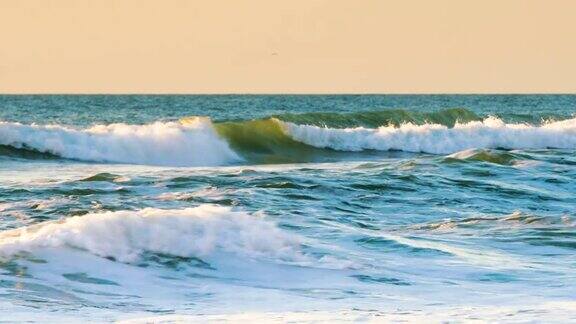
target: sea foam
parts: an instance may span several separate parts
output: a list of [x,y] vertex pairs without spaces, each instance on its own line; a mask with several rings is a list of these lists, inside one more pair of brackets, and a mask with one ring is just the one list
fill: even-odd
[[490,117],[482,121],[474,121],[466,123],[456,123],[453,128],[437,124],[430,124],[418,125],[407,123],[398,126],[384,126],[377,128],[365,128],[361,127],[340,129],[290,123],[278,121],[282,125],[285,132],[295,140],[319,148],[326,148],[343,151],[379,150],[385,151],[392,150],[438,154],[449,154],[475,148],[534,149],[556,148],[569,149],[576,148],[576,118],[555,122],[551,122],[538,126],[523,124],[508,124],[495,117]]
[[133,125],[121,124],[99,125],[85,129],[78,129],[57,125],[44,126],[5,122],[0,122],[0,144],[19,148],[30,149],[66,158],[90,161],[172,166],[207,166],[224,165],[240,160],[237,154],[229,148],[227,143],[219,137],[213,128],[209,118],[192,118],[181,122],[157,122],[145,125]]
[[175,210],[154,209],[150,208],[134,211],[105,212],[67,218],[60,221],[51,221],[0,233],[0,256],[9,257],[20,252],[33,252],[45,248],[74,248],[84,250],[102,257],[112,258],[121,262],[129,263],[138,262],[144,253],[160,253],[168,255],[184,257],[203,257],[218,252],[230,253],[246,257],[272,259],[282,261],[299,261],[304,256],[299,252],[300,243],[298,238],[281,230],[272,223],[259,216],[233,210],[229,208],[206,204],[199,207]]

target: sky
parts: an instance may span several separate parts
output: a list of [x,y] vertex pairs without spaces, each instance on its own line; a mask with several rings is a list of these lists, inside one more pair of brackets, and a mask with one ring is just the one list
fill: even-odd
[[359,93],[576,93],[576,0],[238,0],[0,0],[0,93]]

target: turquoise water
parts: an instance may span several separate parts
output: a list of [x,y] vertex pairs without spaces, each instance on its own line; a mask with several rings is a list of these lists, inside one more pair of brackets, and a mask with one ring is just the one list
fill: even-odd
[[203,321],[211,316],[249,313],[252,319],[275,317],[285,320],[307,316],[321,320],[352,319],[423,321],[429,319],[567,322],[576,319],[576,118],[576,95],[479,95],[364,96],[0,96],[0,306],[5,320],[56,320],[82,317],[93,322],[153,317]]

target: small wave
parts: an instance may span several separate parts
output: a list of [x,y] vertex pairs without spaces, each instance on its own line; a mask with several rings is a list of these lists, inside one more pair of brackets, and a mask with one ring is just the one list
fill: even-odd
[[461,228],[468,228],[478,226],[489,226],[500,227],[509,229],[521,227],[549,227],[558,226],[563,228],[568,227],[574,227],[576,224],[569,215],[564,215],[560,217],[544,216],[538,216],[517,211],[505,216],[479,216],[453,220],[449,219],[443,220],[439,222],[435,222],[422,224],[412,225],[410,229],[426,231],[452,231]]
[[576,118],[567,120],[546,123],[540,126],[536,126],[525,124],[506,124],[501,119],[490,117],[482,121],[476,121],[465,123],[456,123],[453,128],[438,124],[415,125],[410,123],[399,126],[385,126],[374,129],[360,127],[339,129],[297,124],[282,121],[284,131],[295,140],[319,148],[326,148],[342,151],[353,151],[372,150],[387,151],[392,150],[438,154],[448,154],[476,148],[533,149],[559,148],[570,149],[576,148]]
[[523,158],[520,154],[516,154],[504,151],[499,151],[487,149],[470,149],[468,150],[462,151],[451,154],[447,156],[443,159],[443,162],[448,163],[466,161],[472,161],[485,162],[503,165],[512,165],[519,159]]
[[47,160],[56,159],[59,157],[49,153],[45,153],[32,149],[18,148],[8,145],[0,145],[0,157],[4,157],[21,159],[38,160]]
[[282,231],[272,223],[260,217],[214,205],[202,205],[198,207],[179,210],[147,209],[135,211],[125,211],[98,213],[67,218],[60,221],[51,221],[0,233],[0,255],[9,257],[20,252],[33,252],[38,249],[47,248],[61,248],[70,247],[88,251],[93,254],[127,263],[138,262],[145,253],[158,253],[180,257],[202,257],[217,252],[231,253],[247,257],[266,258],[285,261],[299,261],[304,256],[299,252],[300,242],[296,237]]
[[230,149],[225,141],[218,137],[210,121],[204,118],[186,119],[182,122],[158,122],[146,125],[132,125],[122,124],[100,125],[80,130],[57,125],[49,126],[29,125],[7,122],[0,122],[0,145],[54,155],[65,158],[89,161],[174,166],[208,166],[228,164],[240,160],[237,154]]
[[79,181],[84,182],[122,182],[129,181],[129,178],[119,175],[111,173],[103,172],[104,173],[99,173],[79,180]]

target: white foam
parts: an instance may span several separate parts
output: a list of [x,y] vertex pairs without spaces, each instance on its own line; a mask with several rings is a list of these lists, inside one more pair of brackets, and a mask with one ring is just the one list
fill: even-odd
[[70,247],[85,250],[102,257],[112,257],[119,261],[130,263],[138,261],[144,252],[161,253],[184,257],[202,257],[218,252],[226,252],[248,257],[267,258],[289,261],[298,261],[303,257],[299,251],[300,243],[296,237],[282,231],[273,224],[259,216],[213,205],[202,205],[198,207],[178,210],[167,210],[150,208],[137,211],[125,211],[98,213],[68,218],[56,222],[52,221],[32,226],[4,232],[0,234],[0,255],[9,256],[22,251],[33,252],[37,249]]
[[427,306],[420,309],[400,308],[393,310],[386,310],[336,309],[329,311],[324,310],[276,312],[245,312],[228,314],[164,315],[135,318],[127,318],[118,322],[124,324],[147,323],[209,323],[213,322],[226,323],[284,323],[288,322],[305,323],[387,323],[391,322],[426,323],[460,322],[469,323],[483,323],[488,322],[511,323],[529,322],[564,323],[573,321],[576,311],[576,303],[572,301],[555,301],[532,304],[484,306],[486,305],[447,306],[439,303],[432,306]]
[[0,145],[7,145],[19,148],[27,148],[68,158],[91,161],[173,166],[206,166],[225,165],[240,159],[236,153],[231,150],[226,142],[218,137],[209,119],[205,118],[196,118],[178,122],[157,122],[145,125],[133,125],[121,124],[99,125],[86,129],[75,129],[58,125],[44,126],[5,122],[0,122]]
[[458,123],[452,128],[437,124],[426,124],[422,125],[404,124],[399,127],[391,126],[383,126],[376,129],[358,128],[335,129],[308,125],[298,125],[287,122],[281,122],[285,132],[295,140],[316,147],[345,151],[378,150],[386,151],[393,150],[439,154],[449,154],[475,148],[535,149],[555,148],[572,149],[576,148],[576,118],[562,121],[548,123],[538,126],[523,124],[507,124],[495,117],[490,117],[482,121],[476,121],[462,124]]

